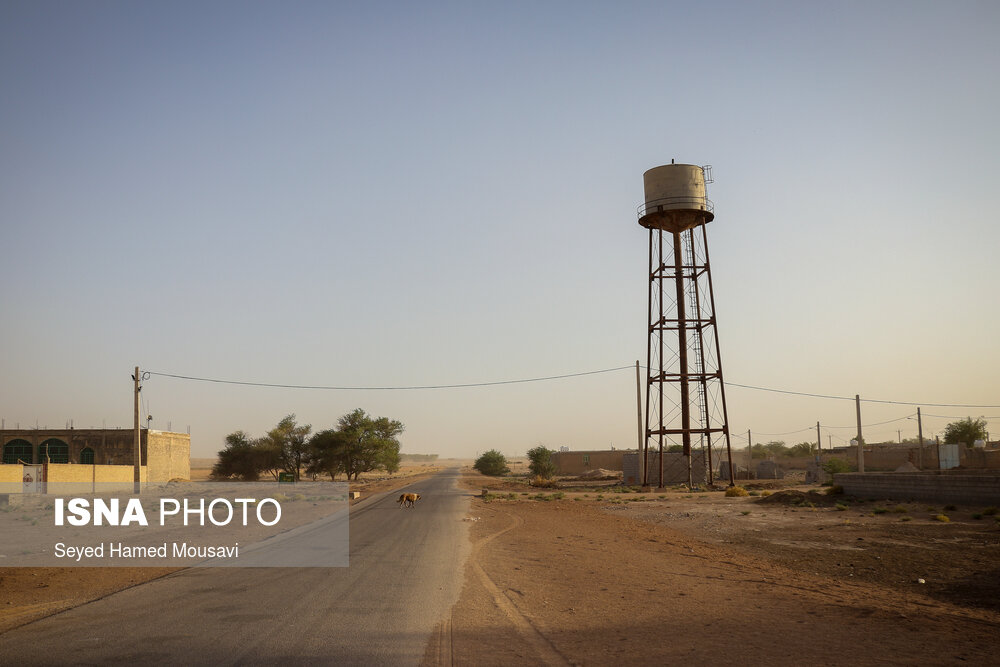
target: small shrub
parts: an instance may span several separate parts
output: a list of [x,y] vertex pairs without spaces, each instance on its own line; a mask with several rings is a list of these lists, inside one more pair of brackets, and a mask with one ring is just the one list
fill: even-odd
[[847,505],[846,505],[839,503],[835,505],[835,509],[838,511],[845,511],[848,509]]
[[750,514],[750,511],[746,510],[742,511],[741,514],[745,516]]
[[957,506],[953,505],[954,504],[949,504],[944,507],[945,512],[946,511],[957,511]]
[[490,450],[480,456],[475,462],[473,467],[481,473],[488,476],[502,476],[507,474],[511,471],[507,465],[505,456],[500,452],[496,450]]
[[889,511],[885,508],[879,507],[877,507],[873,509],[873,515],[877,515],[886,513]]
[[851,468],[850,464],[845,460],[837,458],[832,458],[822,464],[822,469],[830,475],[849,472]]
[[947,516],[943,514],[939,514],[935,516],[934,515],[934,519],[940,522],[950,522],[950,518]]
[[536,474],[529,482],[530,486],[538,488],[558,488],[558,484],[553,480]]
[[767,490],[765,490],[760,492],[760,496],[762,497],[766,497],[770,496],[774,492]]
[[726,489],[725,493],[725,497],[744,497],[750,495],[750,494],[744,487],[740,486],[731,486]]
[[892,511],[896,513],[907,513],[908,509],[904,506],[900,505],[898,505],[894,507]]
[[[529,469],[536,479],[540,478],[545,479],[551,479],[555,473],[556,467],[551,458],[556,452],[540,445],[526,452],[530,462]],[[537,484],[532,484],[535,486],[541,486]]]
[[755,491],[750,491],[749,490],[748,495],[752,497],[757,497],[761,495],[759,491],[753,490]]
[[912,517],[908,516],[902,516],[900,520],[905,522],[906,521],[911,521],[912,519]]
[[826,495],[842,495],[844,492],[843,487],[839,485],[832,485],[825,490]]
[[984,516],[980,513],[975,513],[973,514],[972,514],[971,518],[975,520],[981,520]]
[[998,511],[998,507],[991,507],[993,506],[985,508],[982,513],[985,515],[997,515]]

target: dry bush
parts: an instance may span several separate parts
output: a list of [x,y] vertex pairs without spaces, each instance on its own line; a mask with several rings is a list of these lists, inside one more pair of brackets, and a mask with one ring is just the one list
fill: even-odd
[[535,475],[529,482],[530,486],[538,488],[558,488],[558,483],[554,480],[545,478],[540,475]]

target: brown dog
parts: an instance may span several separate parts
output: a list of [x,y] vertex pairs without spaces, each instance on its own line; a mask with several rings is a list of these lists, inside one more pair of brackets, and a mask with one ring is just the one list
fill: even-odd
[[401,508],[405,506],[408,507],[413,507],[416,501],[421,498],[420,494],[416,493],[402,493],[397,502],[399,503]]

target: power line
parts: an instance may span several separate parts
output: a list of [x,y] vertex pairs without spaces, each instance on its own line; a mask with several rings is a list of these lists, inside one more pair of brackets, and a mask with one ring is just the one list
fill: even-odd
[[634,369],[634,365],[621,367],[541,377],[485,382],[433,385],[407,386],[332,386],[281,384],[230,380],[189,376],[159,372],[149,371],[150,375],[186,380],[224,384],[261,387],[313,390],[362,391],[388,391],[445,389],[479,387],[546,381],[613,372],[629,369]]
[[[938,403],[903,401],[871,399],[860,398],[861,402],[872,403],[935,407],[991,408],[1000,408],[1000,405],[943,404]],[[803,396],[836,400],[856,401],[855,397],[850,397],[818,394],[776,389],[728,382],[724,382],[728,386],[737,387],[784,394],[796,395]]]
[[[962,416],[946,416],[940,415],[922,414],[923,417],[937,418],[950,419],[965,419],[971,416],[970,415]],[[1000,419],[1000,416],[980,416],[980,418],[985,419]]]
[[[337,386],[288,384],[242,381],[200,377],[149,371],[150,375],[195,381],[247,386],[312,390],[363,391],[395,391],[449,389],[504,385],[546,381],[614,372],[633,369],[633,365],[612,368],[549,376],[496,381],[430,385],[398,386]],[[775,393],[833,400],[856,401],[854,397],[821,394],[779,389],[729,382],[724,382],[728,386]],[[872,403],[931,407],[984,408],[990,409],[1000,408],[1000,405],[949,404],[860,398],[861,402]],[[782,435],[798,432],[794,431],[775,435]]]
[[[914,412],[913,414],[898,418],[870,424],[862,424],[863,428],[882,425],[912,418],[916,416]],[[822,425],[822,428],[837,429],[856,429],[858,425],[843,426]]]

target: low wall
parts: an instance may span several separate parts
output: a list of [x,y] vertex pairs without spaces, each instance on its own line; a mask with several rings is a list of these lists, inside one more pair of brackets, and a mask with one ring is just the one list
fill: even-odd
[[0,485],[21,485],[23,476],[23,466],[18,464],[0,464]]
[[[688,478],[687,458],[681,453],[663,453],[663,486],[675,484],[687,484]],[[625,485],[642,485],[640,466],[640,454],[633,452],[624,454],[623,461],[623,480]],[[693,484],[701,484],[706,482],[705,456],[702,451],[693,451],[691,458],[691,475]],[[658,485],[660,478],[660,468],[658,452],[649,452],[647,459],[647,482],[652,486]]]
[[[134,482],[134,467],[129,465],[48,464],[45,480],[50,484],[58,483],[59,487],[50,487],[50,492],[58,490],[59,493],[89,493],[99,490],[107,491],[119,487],[124,490],[131,490]],[[25,467],[17,464],[0,464],[0,493],[22,493],[24,489],[22,482]],[[144,465],[140,470],[140,479],[143,483],[147,482],[147,470]],[[97,484],[102,485],[100,489],[95,488]]]
[[622,460],[626,450],[598,450],[594,451],[582,451],[556,452],[550,457],[556,468],[556,475],[580,475],[597,469],[622,470],[623,466]]
[[865,498],[905,500],[920,500],[989,506],[1000,504],[1000,473],[987,471],[978,472],[960,471],[932,471],[909,473],[843,473],[834,475],[834,484],[842,487],[845,494]]

